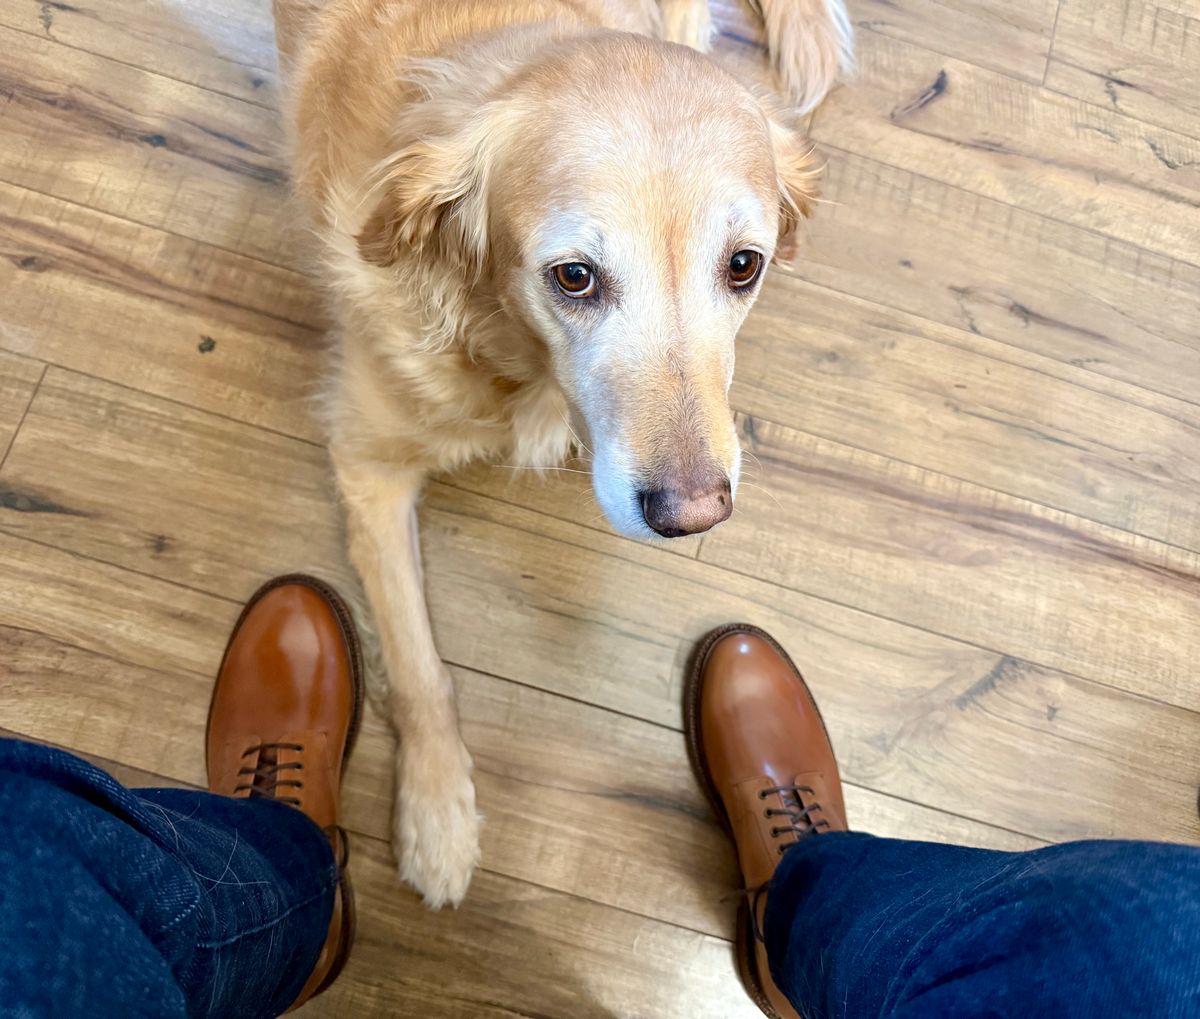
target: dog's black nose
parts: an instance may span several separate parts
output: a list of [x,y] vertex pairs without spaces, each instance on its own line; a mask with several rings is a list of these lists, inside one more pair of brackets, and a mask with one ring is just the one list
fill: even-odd
[[667,486],[641,492],[641,509],[647,525],[663,537],[674,538],[706,531],[731,516],[733,502],[729,480],[723,476],[698,491],[686,491],[676,486]]

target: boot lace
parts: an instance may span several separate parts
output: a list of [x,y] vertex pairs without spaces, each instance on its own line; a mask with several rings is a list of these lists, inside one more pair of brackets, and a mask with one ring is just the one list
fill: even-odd
[[[784,808],[767,808],[764,815],[769,818],[786,818],[787,822],[771,827],[771,837],[776,838],[791,832],[798,839],[830,828],[830,822],[824,818],[813,819],[812,814],[821,810],[821,804],[815,800],[805,805],[803,795],[811,797],[815,795],[814,791],[810,786],[796,785],[787,785],[765,788],[759,791],[759,798],[765,800],[769,795],[780,794]],[[777,847],[780,855],[794,842],[790,842]]]
[[244,752],[243,759],[258,753],[257,765],[253,768],[243,767],[238,772],[238,776],[253,776],[249,781],[235,786],[235,792],[249,791],[250,797],[267,797],[298,807],[302,804],[298,797],[279,795],[280,787],[299,790],[303,788],[303,782],[297,778],[280,778],[280,771],[303,771],[303,764],[299,762],[279,762],[277,753],[281,750],[303,751],[303,745],[289,742],[265,742],[251,747]]
[[[795,835],[794,839],[778,846],[779,856],[802,839],[829,829],[831,823],[823,817],[813,819],[812,814],[821,810],[821,804],[814,800],[805,805],[804,796],[815,797],[815,791],[807,785],[784,785],[765,788],[758,792],[759,799],[764,800],[770,795],[779,794],[783,803],[783,808],[768,807],[764,810],[765,817],[786,819],[771,828],[770,835],[775,839],[788,834]],[[755,888],[747,890],[753,933],[755,938],[761,941],[764,937],[759,920],[761,898],[768,892],[770,881]]]

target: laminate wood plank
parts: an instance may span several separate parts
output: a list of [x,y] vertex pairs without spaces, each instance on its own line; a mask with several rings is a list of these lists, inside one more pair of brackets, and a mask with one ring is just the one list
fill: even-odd
[[70,2],[33,3],[22,0],[0,0],[0,25],[49,38],[66,45],[264,106],[277,105],[274,31],[269,0],[74,0]]
[[[750,491],[736,520],[709,536],[701,553],[704,560],[840,600],[886,616],[987,646],[1002,646],[1011,654],[1193,708],[1200,708],[1195,680],[1200,633],[1200,556],[1078,518],[775,425],[756,422],[744,434],[763,464],[762,484],[774,498]],[[796,541],[779,542],[779,532],[797,535]]]
[[[1111,399],[1075,385],[1094,376],[1069,366],[1061,384],[1041,370],[1015,369],[947,346],[973,342],[989,355],[1002,356],[1008,348],[781,277],[775,278],[741,337],[735,406],[960,477],[1185,546],[1197,540],[1195,501],[1197,442],[1188,404],[1122,391]],[[0,266],[10,280],[6,335],[21,348],[121,382],[309,438],[319,437],[309,397],[323,368],[315,298],[303,278],[22,191],[0,191],[10,201],[3,223],[15,256]],[[63,396],[46,407],[45,427],[29,433],[47,459],[66,457],[118,501],[120,472],[143,470],[185,486],[226,486],[230,499],[212,506],[235,529],[244,475],[272,472],[236,450],[237,428],[215,426],[225,446],[198,463],[173,439],[146,448],[143,441],[158,417],[153,404],[127,412],[117,434],[104,431],[105,400]],[[455,483],[607,530],[584,475],[551,471],[548,480],[530,484],[529,473],[490,463],[468,471]],[[262,576],[255,558],[231,551],[232,570]],[[87,322],[93,339],[79,344],[77,326],[66,321]],[[122,453],[108,447],[118,433],[133,444]],[[202,353],[203,329],[215,335],[213,350]],[[691,540],[671,550],[693,554],[698,542]],[[271,498],[285,507],[287,481]],[[228,564],[212,561],[203,568],[223,572]],[[1140,397],[1146,412],[1124,402]],[[254,435],[246,440],[261,449],[264,438]],[[1052,364],[1036,356],[1034,369]],[[269,334],[284,331],[286,344]]]
[[[1011,349],[980,336],[829,291],[790,277],[772,281],[740,337],[732,404],[748,413],[1150,537],[1200,551],[1200,407],[1115,383],[1099,393],[1091,387],[1097,375],[1032,354],[1016,364],[1003,360]],[[753,457],[746,458],[745,478],[758,484]]]
[[[736,875],[731,852],[691,774],[680,733],[468,670],[455,669],[464,736],[474,755],[480,806],[485,815],[483,854],[487,869],[717,936],[727,936],[732,924]],[[87,756],[112,760],[192,786],[204,786],[203,736],[211,679],[185,671],[163,672],[98,655],[39,634],[0,627],[6,679],[0,686],[0,725],[30,739],[68,747]],[[1037,840],[850,785],[846,796],[857,826],[883,834],[1012,849],[1035,847]],[[391,812],[392,740],[370,709],[342,788],[343,824],[352,831],[386,839]]]
[[1190,0],[1062,0],[1045,86],[1150,123],[1200,139],[1200,5]]
[[[3,525],[11,534],[27,534],[55,546],[78,547],[71,537],[87,534],[86,555],[178,583],[234,598],[253,590],[264,577],[297,569],[336,570],[343,562],[341,529],[326,452],[322,447],[188,409],[52,366],[0,479],[0,491],[8,508]],[[246,542],[248,520],[256,524],[254,541]]]
[[300,1015],[325,1016],[401,1015],[448,1019],[517,1019],[534,1016],[558,1019],[604,1019],[684,1015],[707,1019],[753,1019],[761,1014],[739,985],[729,944],[722,940],[645,919],[486,872],[479,872],[461,909],[430,913],[396,884],[387,846],[372,839],[357,839],[350,867],[360,905],[357,944],[342,979]]
[[[0,623],[0,646],[4,663],[0,667],[0,727],[28,740],[59,746],[85,757],[113,763],[182,784],[199,787],[205,786],[204,735],[213,679],[176,665],[176,656],[165,656],[159,665],[144,665],[120,655],[123,648],[114,643],[109,649],[118,654],[95,651],[48,633],[55,630],[55,608],[51,604],[39,619],[23,619],[20,626],[11,625],[18,620],[6,610]],[[164,592],[159,610],[136,613],[121,605],[118,625],[149,628],[151,638],[163,628],[161,616],[174,608],[175,592]],[[217,599],[205,599],[223,619],[229,609]],[[202,626],[199,631],[206,636],[216,627]],[[87,635],[87,643],[96,643],[94,632]],[[223,645],[217,645],[218,661]],[[56,560],[48,555],[46,565]]]
[[[0,586],[0,620],[6,627],[43,634],[60,642],[147,669],[169,673],[189,670],[204,677],[215,676],[224,645],[220,632],[227,633],[237,619],[238,603],[192,590],[5,533],[0,536],[0,562],[4,563],[5,583]],[[22,726],[5,717],[0,724],[24,732]]]
[[[1083,793],[1093,775],[1105,774],[1104,797],[1126,787],[1135,771],[1157,773],[1169,829],[1190,831],[1194,815],[1170,809],[1185,800],[1176,787],[1195,715],[1137,701],[1024,662],[1014,717],[996,723],[997,758],[949,788],[921,760],[931,754],[947,767],[963,767],[955,739],[980,739],[976,717],[953,706],[1006,661],[1006,656],[879,620],[819,599],[469,493],[434,485],[424,515],[428,593],[441,648],[449,661],[678,728],[680,675],[691,643],[707,628],[732,617],[764,621],[819,668],[842,701],[829,710],[847,727],[848,779],[881,791],[1023,832],[1026,809],[1006,806],[982,818],[970,782],[1008,783],[1017,805],[1030,753],[1061,768],[1061,785],[1039,797],[1037,838],[1093,831],[1103,811]],[[10,564],[8,622],[149,667],[213,675],[233,609],[262,577],[304,565],[337,573],[340,550],[333,529],[301,527],[308,559],[296,562],[294,537],[276,538],[281,519],[272,488],[291,472],[300,493],[320,484],[311,446],[270,446],[284,467],[265,479],[240,477],[240,546],[249,563],[239,574],[216,546],[226,535],[204,499],[169,472],[126,471],[122,499],[100,491],[95,476],[34,483],[37,462],[47,480],[51,469],[18,444],[0,482],[25,496],[24,508],[0,509],[0,527],[46,544],[27,544],[9,536],[1,553]],[[805,578],[823,581],[832,572],[822,565],[848,553],[850,532],[823,533],[785,518],[779,529],[732,565],[748,572],[760,565],[754,557],[807,562]],[[1129,657],[1177,639],[1159,669],[1174,679],[1187,655],[1187,630],[1157,625],[1175,611],[1169,588],[1150,601],[1160,612],[1150,627],[1145,605],[1127,609]],[[822,587],[825,597],[869,603],[871,596],[903,602],[912,584],[880,574],[873,585],[852,573]],[[187,471],[235,459],[244,442],[238,434],[219,442],[189,421],[194,413],[170,404],[190,438],[179,446],[204,454]],[[828,519],[856,522],[855,514],[892,526],[891,506],[871,489],[853,512],[838,504]],[[1076,626],[1063,655],[1093,655],[1113,649],[1118,637],[1094,638],[1095,623]],[[1067,719],[1105,717],[1108,697],[1117,697],[1107,729],[1059,738]],[[210,596],[185,587],[162,604],[163,578],[187,577],[230,599],[214,607]],[[1011,638],[1000,618],[990,636],[1012,656],[1024,647],[1043,655],[1015,626]],[[1130,727],[1135,724],[1180,751],[1143,755]],[[758,528],[781,512],[772,504],[761,517],[751,491],[739,510]],[[57,395],[58,375],[46,388],[46,399],[87,406],[88,383],[68,398]],[[992,586],[993,569],[977,595],[980,606],[1012,600]],[[1173,693],[1176,687],[1149,674],[1134,688]],[[111,444],[132,464],[140,457],[118,433]],[[162,535],[176,560],[167,565],[150,535]],[[705,557],[729,558],[719,531]],[[118,404],[105,411],[107,418],[143,420]],[[138,573],[128,575],[98,561],[107,557]],[[68,578],[82,571],[90,578],[84,592]],[[935,505],[927,527],[947,529]],[[103,592],[109,584],[121,587],[115,602]],[[59,546],[88,557],[85,561],[46,546]],[[1050,572],[1057,593],[1070,583]],[[880,676],[899,684],[882,693]],[[903,526],[920,536],[920,518]],[[220,474],[215,497],[230,487]],[[39,560],[51,575],[39,580]],[[770,480],[782,496],[786,482]],[[852,465],[864,455],[845,453]]]
[[[51,544],[83,528],[90,533],[89,554],[176,582],[201,586],[209,582],[237,596],[251,590],[264,575],[295,569],[344,570],[340,515],[335,509],[333,481],[324,448],[143,395],[126,387],[137,382],[136,376],[120,386],[52,367],[48,386],[33,411],[17,457],[0,480],[0,487],[14,512],[8,519],[10,533],[19,533],[34,519],[19,507],[58,506],[65,510],[40,518],[35,531]],[[501,465],[481,463],[453,479],[456,486],[534,505],[546,512],[609,532],[586,473],[513,471]],[[165,532],[143,533],[127,527],[127,494],[131,488],[146,491],[147,520],[176,521]],[[277,521],[270,537],[249,550],[243,547],[242,521],[266,510]],[[309,372],[297,360],[290,380],[283,362],[270,365],[282,375],[273,381],[300,392],[323,368],[315,355]],[[316,432],[308,399],[301,399],[273,424]],[[672,553],[693,556],[699,551],[699,537],[670,544]],[[223,401],[206,391],[190,393],[185,389],[177,395],[222,407]],[[186,526],[169,509],[186,504],[195,518]],[[137,369],[135,362],[119,361],[116,367]]]
[[296,217],[287,200],[287,183],[281,149],[282,127],[276,112],[28,34],[0,27],[0,45],[7,55],[0,76],[0,135],[9,140],[0,149],[0,180],[190,238],[283,265],[292,264],[302,234],[288,229]]
[[803,279],[889,306],[1195,404],[1200,390],[1200,269],[1190,265],[859,156],[831,150],[822,205],[796,260],[796,271]]
[[915,44],[953,55],[962,60],[1034,82],[1040,82],[1044,71],[1057,9],[1057,0],[1030,0],[1020,3],[1011,3],[1004,0],[957,0],[948,4],[930,0],[896,3],[891,0],[850,0],[849,7],[861,39],[869,34]]
[[295,273],[22,189],[0,184],[0,292],[0,346],[186,403],[197,404],[240,419],[299,435],[316,437],[310,397],[324,346],[317,297],[308,280]]
[[[1017,6],[997,0],[908,0],[902,4],[889,0],[850,0],[848,7],[857,35],[870,33],[927,47],[977,64],[1032,81],[1041,82],[1050,45],[1057,0],[1030,0]],[[769,81],[765,58],[765,39],[762,20],[746,0],[711,0],[710,6],[717,34],[714,47],[718,60],[756,81]]]
[[35,390],[45,369],[44,365],[34,360],[5,353],[0,350],[0,466],[4,463],[17,429],[32,399]]
[[[830,515],[824,529],[836,531],[829,544],[811,527],[799,528],[773,505],[754,511],[761,543],[730,564],[736,573],[598,535],[572,536],[568,525],[468,494],[432,488],[423,515],[430,605],[442,655],[461,665],[485,670],[519,659],[525,681],[677,727],[682,670],[694,641],[712,625],[745,618],[769,628],[796,654],[820,702],[849,781],[976,819],[980,788],[996,791],[985,820],[1047,839],[1114,830],[1120,808],[1081,801],[1110,795],[1113,782],[1135,796],[1132,773],[1157,772],[1172,838],[1193,838],[1198,830],[1192,794],[1194,751],[1200,720],[1193,710],[1172,708],[1016,658],[1027,639],[1017,630],[1002,654],[880,619],[742,574],[780,575],[771,562],[804,562],[786,579],[796,587],[820,573],[824,556],[833,557],[852,540],[853,514]],[[1181,639],[1158,669],[1181,682],[1193,649],[1186,636],[1195,618],[1170,631],[1177,602],[1170,600],[1151,621]],[[825,587],[825,596],[848,600],[869,583],[854,572]],[[1010,812],[1031,782],[1040,789],[1036,817]],[[1078,656],[1099,625],[1088,620],[1069,644]],[[526,537],[491,538],[495,522],[521,529]],[[1168,644],[1173,637],[1128,631],[1130,641]],[[458,613],[466,620],[489,619],[488,627],[456,624]],[[872,582],[890,592],[890,577],[877,573]],[[1002,599],[987,585],[977,602]],[[720,534],[717,530],[704,542],[703,560]],[[1185,686],[1179,697],[1194,700],[1194,690]],[[1165,681],[1156,690],[1180,692]],[[1043,811],[1043,796],[1057,802]]]
[[838,91],[816,112],[810,132],[816,141],[1097,232],[1176,259],[1200,263],[1200,140],[1154,125],[910,44],[864,31],[858,41],[859,69],[852,86]]

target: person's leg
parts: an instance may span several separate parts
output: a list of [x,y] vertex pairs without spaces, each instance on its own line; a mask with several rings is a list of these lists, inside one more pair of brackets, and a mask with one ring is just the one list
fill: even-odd
[[1076,843],[1017,854],[884,839],[848,832],[837,762],[815,701],[791,659],[768,634],[740,623],[715,631],[699,644],[685,689],[685,728],[694,768],[718,815],[733,837],[747,894],[736,932],[736,957],[747,991],[771,1019],[972,1019],[984,1016],[1048,1019],[1200,1016],[1200,848],[1123,842]]
[[785,853],[770,883],[763,924],[773,980],[801,1015],[858,1019],[960,1019],[983,1016],[1061,1019],[1131,1016],[1181,1019],[1200,1015],[1200,848],[1135,842],[1075,842],[1022,853],[1007,853],[834,832],[801,841]]
[[236,800],[190,789],[126,790],[107,774],[62,751],[13,740],[0,740],[0,955],[0,998],[5,1014],[33,1016],[276,1016],[298,996],[325,942],[339,873],[327,837],[305,815],[270,799]]
[[126,790],[109,776],[65,752],[16,741],[0,741],[0,1012],[22,1016],[271,1016],[309,999],[333,983],[350,951],[354,927],[353,899],[345,868],[346,840],[338,824],[340,780],[361,714],[362,659],[348,610],[333,591],[312,577],[290,576],[269,583],[251,598],[230,639],[215,686],[206,735],[209,790]]

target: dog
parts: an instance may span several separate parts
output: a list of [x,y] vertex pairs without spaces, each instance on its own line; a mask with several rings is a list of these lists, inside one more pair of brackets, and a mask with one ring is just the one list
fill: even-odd
[[787,103],[745,86],[707,57],[711,24],[706,0],[274,0],[296,192],[311,221],[336,325],[336,357],[323,387],[329,450],[346,517],[348,549],[373,616],[387,679],[380,701],[398,736],[394,847],[401,875],[434,908],[461,902],[479,858],[479,824],[468,752],[458,732],[452,681],[434,646],[423,590],[415,512],[424,479],[483,457],[536,468],[552,467],[584,444],[590,451],[595,496],[614,529],[637,538],[674,537],[706,530],[729,517],[738,485],[740,450],[727,395],[733,372],[735,335],[757,296],[768,264],[785,256],[814,201],[817,167],[795,117],[818,104],[851,57],[851,27],[841,0],[756,0]]

